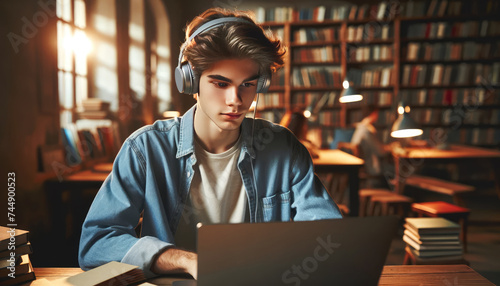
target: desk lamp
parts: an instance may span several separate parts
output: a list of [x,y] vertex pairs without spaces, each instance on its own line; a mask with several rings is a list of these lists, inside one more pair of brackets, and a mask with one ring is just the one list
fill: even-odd
[[423,134],[423,130],[417,126],[415,122],[410,116],[410,107],[401,102],[398,107],[398,111],[399,117],[394,123],[392,127],[391,136],[394,138],[406,138],[415,137]]
[[351,87],[347,78],[343,81],[343,86],[344,90],[343,90],[339,99],[340,104],[341,103],[348,103],[360,101],[363,99],[363,96],[352,87]]

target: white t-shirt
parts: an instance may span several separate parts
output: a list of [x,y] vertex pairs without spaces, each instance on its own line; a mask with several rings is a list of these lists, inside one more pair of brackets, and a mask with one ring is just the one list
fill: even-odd
[[214,154],[207,151],[195,140],[195,153],[197,157],[197,161],[194,166],[194,176],[191,183],[189,197],[179,222],[178,228],[175,235],[176,246],[189,250],[196,251],[196,225],[200,222],[204,224],[229,223],[240,223],[245,221],[247,198],[245,189],[239,172],[237,166],[241,145],[241,140],[240,139],[228,150],[222,153]]

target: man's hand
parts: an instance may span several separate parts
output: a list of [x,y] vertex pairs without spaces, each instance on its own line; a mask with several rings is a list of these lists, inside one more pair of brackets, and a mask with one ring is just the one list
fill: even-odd
[[174,248],[169,248],[159,255],[155,260],[152,265],[152,271],[157,274],[166,274],[183,273],[187,273],[191,275],[197,280],[197,254],[192,252],[187,251]]

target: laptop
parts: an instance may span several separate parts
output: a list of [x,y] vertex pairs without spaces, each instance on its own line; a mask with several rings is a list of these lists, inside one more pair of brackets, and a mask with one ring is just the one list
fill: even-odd
[[352,218],[299,222],[276,222],[268,223],[203,225],[198,230],[198,280],[182,281],[173,282],[175,286],[244,285],[377,285],[393,238],[396,233],[399,220],[396,216],[381,217]]

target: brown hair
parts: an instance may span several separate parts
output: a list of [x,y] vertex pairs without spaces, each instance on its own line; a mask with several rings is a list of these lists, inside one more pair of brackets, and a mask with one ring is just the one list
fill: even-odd
[[[272,36],[266,34],[262,28],[256,24],[249,14],[241,11],[231,11],[219,8],[212,8],[207,10],[200,15],[193,19],[186,29],[186,46],[183,55],[190,63],[198,79],[203,72],[208,69],[215,63],[223,59],[242,58],[249,58],[259,64],[260,74],[269,74],[276,71],[283,66],[285,50],[280,41]],[[227,25],[223,25],[204,32],[198,35],[188,44],[187,39],[200,26],[209,21],[224,17],[238,17],[244,19],[251,23],[234,22]]]

